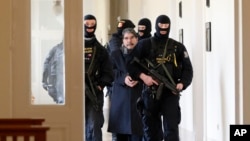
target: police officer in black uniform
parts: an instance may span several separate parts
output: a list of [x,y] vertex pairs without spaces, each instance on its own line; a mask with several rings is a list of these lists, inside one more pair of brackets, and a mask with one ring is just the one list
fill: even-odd
[[[159,134],[159,126],[157,120],[160,114],[163,116],[164,141],[179,141],[179,130],[178,126],[181,120],[181,113],[179,103],[180,96],[180,92],[184,90],[191,84],[193,76],[193,70],[191,62],[187,51],[185,47],[182,43],[178,42],[173,39],[169,38],[169,35],[171,24],[169,17],[165,15],[161,15],[157,17],[155,25],[156,32],[152,38],[143,39],[139,41],[136,54],[137,57],[140,62],[134,63],[131,64],[130,73],[133,73],[144,82],[144,87],[142,95],[143,99],[144,108],[143,112],[144,136],[144,141],[160,141]],[[154,70],[155,75],[149,70]],[[147,67],[145,70],[145,66]]]
[[[150,19],[146,18],[143,18],[139,20],[138,25],[138,39],[140,40],[152,37],[151,32],[152,28],[150,27],[152,27]],[[163,139],[162,123],[161,116],[160,114],[157,120],[156,118],[155,121],[158,121],[157,125],[159,125],[159,130],[158,134],[161,139]],[[141,96],[137,101],[137,106],[138,110],[141,114],[142,116],[143,112],[143,100]]]
[[92,15],[86,15],[84,18],[85,44],[84,48],[85,52],[85,91],[86,95],[85,102],[85,126],[86,136],[85,141],[102,141],[102,131],[101,129],[104,123],[103,106],[104,99],[103,92],[103,88],[106,86],[111,86],[112,82],[114,79],[111,60],[110,59],[108,53],[104,47],[99,43],[95,36],[95,32],[97,24],[96,18]]

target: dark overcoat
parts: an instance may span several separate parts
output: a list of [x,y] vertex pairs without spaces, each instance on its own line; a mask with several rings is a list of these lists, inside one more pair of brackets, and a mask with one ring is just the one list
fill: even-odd
[[121,50],[119,49],[112,52],[111,57],[111,61],[112,59],[114,67],[115,79],[113,85],[113,93],[111,99],[111,103],[109,119],[108,126],[108,131],[113,133],[128,134],[132,134],[141,135],[143,134],[141,118],[136,108],[136,102],[139,97],[140,97],[142,88],[142,82],[138,83],[135,87],[131,88],[125,84],[125,78],[128,74],[129,76],[126,65],[127,66],[132,57],[130,54],[123,54]]

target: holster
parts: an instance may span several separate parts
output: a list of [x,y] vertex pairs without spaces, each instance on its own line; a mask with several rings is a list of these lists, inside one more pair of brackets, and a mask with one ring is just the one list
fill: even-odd
[[147,114],[148,115],[156,113],[159,102],[160,101],[156,99],[157,95],[157,88],[159,87],[154,86],[152,87],[145,87],[143,90],[142,94],[144,110],[143,109],[143,114]]
[[157,89],[156,94],[156,100],[160,100],[164,86],[164,84],[162,83],[160,83]]

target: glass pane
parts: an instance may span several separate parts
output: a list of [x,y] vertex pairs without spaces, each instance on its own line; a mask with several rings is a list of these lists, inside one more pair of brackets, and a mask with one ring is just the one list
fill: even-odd
[[54,104],[65,105],[65,99],[64,66],[64,49],[63,45],[64,27],[64,0],[31,0],[31,91],[31,103],[36,105],[47,104]]

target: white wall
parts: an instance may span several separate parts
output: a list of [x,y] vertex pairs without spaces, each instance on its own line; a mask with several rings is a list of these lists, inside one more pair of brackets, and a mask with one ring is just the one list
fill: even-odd
[[205,93],[206,105],[205,110],[207,111],[206,116],[207,137],[212,140],[225,141],[229,140],[229,125],[235,123],[235,74],[234,67],[235,69],[234,57],[235,59],[234,50],[234,38],[235,33],[234,28],[234,0],[221,0],[219,1],[211,1],[211,5],[210,8],[205,8],[205,22],[211,21],[212,25],[212,52],[206,52],[204,64],[205,68]]
[[[200,58],[197,60],[193,60],[194,56],[193,50],[198,47],[202,44],[201,40],[202,36],[198,36],[196,35],[200,34],[201,28],[196,28],[200,26],[196,26],[201,22],[196,16],[197,10],[195,7],[199,4],[194,1],[196,0],[183,1],[179,0],[175,2],[176,11],[175,15],[176,19],[176,27],[174,30],[176,34],[176,38],[178,41],[179,35],[179,30],[183,28],[183,42],[186,47],[192,62],[194,71],[194,75],[193,82],[189,88],[184,91],[182,95],[180,103],[182,108],[182,121],[180,127],[180,132],[185,138],[186,139],[190,141],[194,141],[196,131],[198,131],[202,129],[202,127],[201,126],[199,130],[195,128],[194,129],[195,123],[194,119],[195,117],[195,111],[194,107],[196,103],[194,102],[197,102],[193,100],[197,93],[194,93],[192,87],[193,87],[193,83],[197,82],[197,80],[202,72],[196,70],[201,70],[203,69],[195,64],[200,64],[202,60],[202,50],[196,50],[196,57]],[[180,1],[182,4],[182,17],[179,16],[179,5]],[[202,89],[200,89],[198,93],[202,93],[201,92]],[[199,118],[203,115],[197,115]],[[201,136],[200,138],[197,140],[201,140]],[[198,99],[199,101],[202,99]]]
[[[183,17],[182,26],[181,24],[179,28],[184,27],[184,43],[187,47],[190,53],[189,53],[191,57],[193,65],[194,75],[192,86],[192,91],[193,113],[193,129],[188,132],[192,132],[192,137],[193,137],[195,141],[198,141],[203,140],[204,132],[207,130],[204,130],[204,121],[203,123],[204,116],[203,111],[204,113],[203,107],[204,109],[204,103],[203,101],[204,97],[203,93],[204,89],[203,84],[204,86],[204,70],[203,66],[204,58],[204,26],[203,22],[204,18],[203,13],[203,7],[204,2],[199,0],[192,0],[188,1],[183,1]],[[182,114],[188,115],[188,110],[187,108],[186,112]],[[188,99],[187,99],[182,101],[188,101]],[[184,105],[181,105],[184,107],[188,104]],[[186,126],[185,127],[188,129]]]

